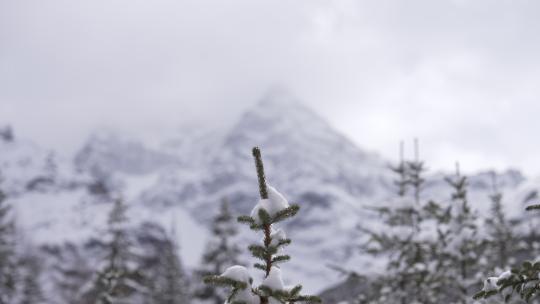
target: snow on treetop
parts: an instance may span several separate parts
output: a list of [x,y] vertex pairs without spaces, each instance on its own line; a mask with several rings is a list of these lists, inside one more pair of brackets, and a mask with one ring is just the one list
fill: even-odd
[[483,291],[493,291],[498,289],[499,287],[497,284],[500,280],[507,279],[512,275],[511,271],[505,271],[497,277],[491,277],[487,278],[484,282]]
[[282,278],[281,270],[273,265],[268,275],[264,280],[261,285],[267,286],[268,287],[273,290],[283,290],[284,288],[284,284]]
[[279,241],[287,239],[286,234],[282,229],[277,229],[272,232],[270,236],[271,240],[271,245],[273,246],[277,246],[279,242]]
[[289,207],[289,203],[288,202],[281,193],[280,193],[274,188],[267,185],[268,199],[261,199],[257,204],[251,211],[251,217],[255,219],[257,222],[261,222],[259,218],[258,213],[261,208],[267,211],[271,217],[275,216],[278,212],[285,209]]
[[512,275],[511,271],[507,271],[503,272],[503,273],[499,275],[498,279],[501,280],[503,279],[507,279]]
[[236,265],[228,268],[225,271],[221,276],[222,277],[228,278],[237,281],[246,283],[250,284],[250,276],[247,269],[243,266]]
[[483,291],[491,291],[496,290],[498,289],[497,282],[499,278],[497,277],[490,277],[484,281]]
[[259,296],[253,293],[250,287],[250,277],[247,268],[243,266],[236,265],[226,269],[224,273],[220,276],[227,278],[237,281],[248,283],[247,287],[238,291],[231,300],[231,302],[227,302],[225,303],[239,302],[243,302],[249,304],[260,304],[260,300]]
[[237,292],[231,300],[231,302],[226,302],[226,304],[228,303],[239,302],[243,302],[247,304],[260,304],[260,298],[252,292],[250,288],[246,288]]

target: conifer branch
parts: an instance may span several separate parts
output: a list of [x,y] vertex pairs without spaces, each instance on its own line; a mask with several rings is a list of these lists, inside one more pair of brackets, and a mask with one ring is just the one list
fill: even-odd
[[275,223],[291,217],[295,216],[297,212],[298,212],[300,208],[298,205],[294,204],[293,204],[288,207],[288,208],[278,211],[272,220],[273,223]]
[[212,275],[210,276],[206,276],[203,280],[204,283],[225,286],[229,286],[235,289],[244,289],[247,287],[247,283],[238,281],[228,278],[217,275]]
[[279,240],[278,245],[277,243],[276,247],[280,247],[285,246],[291,244],[292,240],[291,242],[291,239],[281,239],[283,240]]
[[255,220],[250,216],[244,215],[243,216],[239,216],[237,219],[238,222],[243,223],[250,224],[255,224]]
[[527,206],[525,210],[528,211],[535,210],[539,210],[540,208],[540,204],[537,204],[533,205]]
[[261,152],[259,148],[255,146],[252,150],[252,152],[255,162],[256,169],[258,180],[259,186],[259,190],[261,199],[267,199],[268,197],[268,193],[266,183],[264,170],[264,166],[262,160]]
[[261,221],[263,226],[270,226],[272,223],[272,219],[268,212],[264,209],[262,208],[258,210],[258,214],[259,218]]
[[280,255],[278,256],[274,256],[272,259],[272,263],[276,263],[288,261],[290,260],[290,256],[288,255]]

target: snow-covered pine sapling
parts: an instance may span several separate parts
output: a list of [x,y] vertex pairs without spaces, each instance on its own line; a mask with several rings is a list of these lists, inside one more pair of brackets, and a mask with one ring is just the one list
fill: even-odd
[[204,282],[231,287],[232,289],[226,303],[233,304],[268,304],[291,303],[320,303],[321,301],[317,296],[300,295],[302,286],[285,287],[281,275],[281,270],[278,264],[289,260],[290,256],[280,253],[280,249],[292,242],[281,229],[274,229],[274,224],[294,216],[299,210],[299,205],[290,205],[280,193],[272,187],[266,184],[263,162],[259,148],[256,147],[252,150],[258,178],[260,201],[253,209],[250,216],[239,216],[238,221],[249,225],[252,230],[262,232],[264,236],[262,244],[254,244],[247,247],[253,256],[261,261],[253,265],[264,272],[264,279],[258,287],[252,287],[253,281],[245,267],[236,265],[228,268],[223,274],[205,277]]

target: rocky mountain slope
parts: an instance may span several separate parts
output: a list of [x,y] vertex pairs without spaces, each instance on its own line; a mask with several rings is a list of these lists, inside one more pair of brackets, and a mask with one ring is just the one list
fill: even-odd
[[[0,141],[0,168],[4,181],[1,186],[6,188],[24,231],[38,244],[60,243],[66,240],[81,241],[103,227],[110,204],[100,202],[92,192],[99,185],[122,194],[128,201],[133,222],[154,221],[168,227],[174,226],[178,234],[183,258],[189,267],[196,266],[207,234],[205,224],[213,215],[221,199],[228,199],[235,213],[248,214],[258,196],[256,177],[250,152],[252,146],[261,146],[269,183],[302,208],[300,215],[286,227],[294,243],[288,249],[293,259],[283,271],[287,278],[303,282],[308,292],[316,292],[339,281],[339,274],[329,266],[338,264],[368,271],[379,271],[378,262],[358,254],[357,245],[361,237],[355,228],[358,224],[369,225],[377,219],[366,207],[382,203],[395,192],[391,175],[387,167],[389,162],[376,154],[363,150],[334,129],[315,113],[287,94],[268,94],[241,116],[228,130],[185,132],[158,145],[152,145],[112,132],[101,132],[92,136],[71,161],[57,157],[51,162],[51,153],[17,137]],[[498,174],[499,183],[514,207],[537,189],[537,182],[525,179],[519,172],[510,170]],[[483,211],[487,209],[487,196],[491,188],[491,174],[484,172],[470,177],[471,193],[475,206]],[[444,185],[442,173],[433,173],[426,186],[425,197],[449,202],[449,189]],[[242,242],[247,244],[252,236],[247,229],[243,229]]]

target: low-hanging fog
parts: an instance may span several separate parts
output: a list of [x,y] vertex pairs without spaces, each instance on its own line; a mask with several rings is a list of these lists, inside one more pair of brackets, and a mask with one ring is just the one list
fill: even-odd
[[168,0],[16,1],[0,0],[0,124],[12,123],[17,133],[51,147],[70,152],[78,148],[89,132],[103,125],[146,136],[157,136],[184,124],[196,122],[215,126],[226,125],[274,86],[286,87],[360,146],[394,157],[399,139],[421,138],[424,156],[432,169],[450,169],[455,158],[469,171],[489,167],[516,167],[532,175],[540,174],[540,148],[535,139],[539,127],[540,36],[539,1],[395,0],[371,1],[266,1]]

